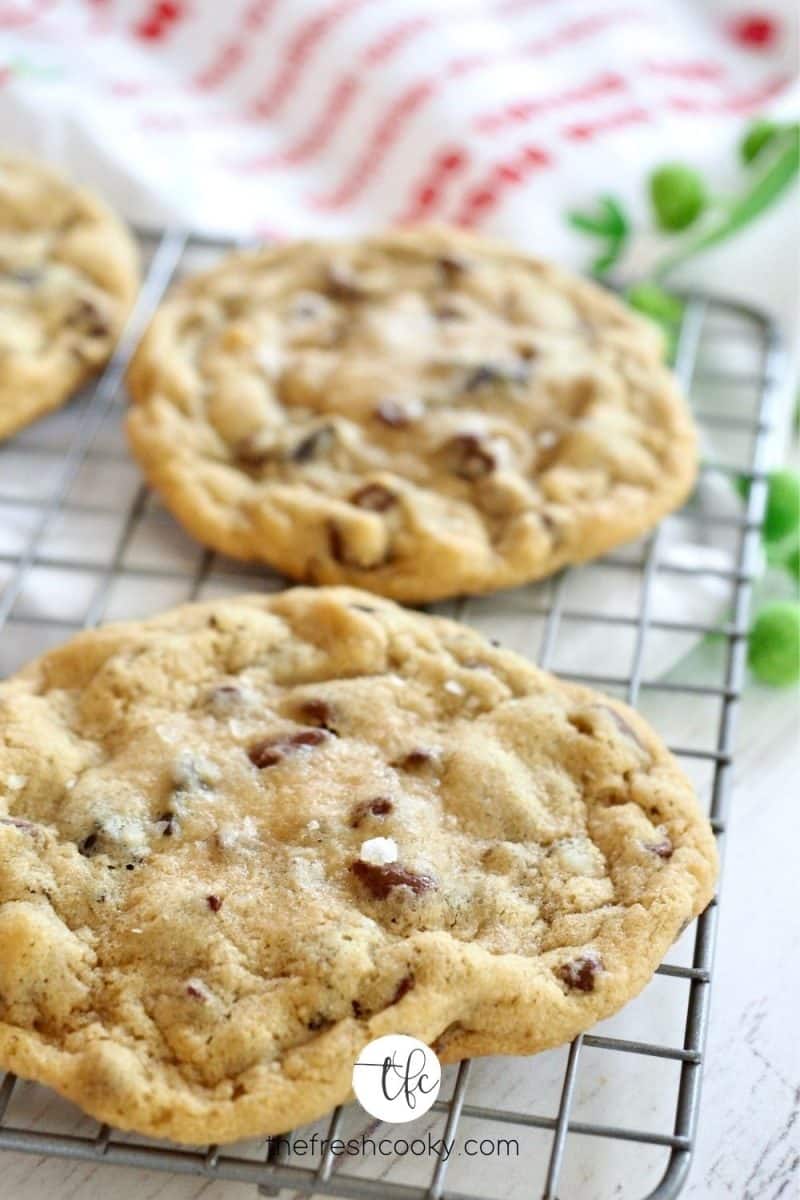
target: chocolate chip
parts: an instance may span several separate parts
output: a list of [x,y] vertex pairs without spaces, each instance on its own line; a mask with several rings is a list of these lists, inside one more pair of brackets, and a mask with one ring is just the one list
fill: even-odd
[[98,850],[98,845],[99,839],[97,831],[90,833],[79,842],[77,847],[80,854],[85,857],[92,857]]
[[366,1010],[358,1000],[353,1000],[351,1004],[353,1015],[356,1019],[360,1019],[366,1015]]
[[352,828],[356,828],[369,816],[384,817],[393,811],[394,805],[391,799],[382,796],[359,804],[354,810],[350,823]]
[[297,709],[298,716],[303,720],[311,724],[325,728],[329,727],[334,718],[333,710],[326,701],[316,698],[312,698],[301,702]]
[[394,764],[402,769],[413,770],[428,766],[434,761],[435,757],[433,752],[423,747],[418,747],[413,749]]
[[244,466],[256,468],[260,467],[271,461],[277,461],[279,454],[278,450],[273,442],[266,440],[264,432],[249,435],[238,442],[233,451],[238,462]]
[[397,401],[391,398],[384,398],[377,406],[374,411],[374,417],[390,428],[403,428],[409,426],[413,419],[407,408]]
[[668,860],[672,856],[674,848],[670,839],[666,836],[657,843],[645,843],[646,850],[663,859]]
[[175,812],[167,811],[159,816],[156,821],[157,824],[163,824],[162,836],[169,837],[173,835],[176,829],[177,820]]
[[333,445],[336,434],[334,426],[329,424],[320,426],[308,434],[297,443],[291,453],[290,457],[293,462],[302,463],[310,461],[329,450]]
[[211,894],[206,897],[206,899],[208,906],[213,912],[217,912],[221,909],[223,901],[217,894]]
[[454,254],[444,254],[437,257],[436,264],[446,283],[452,283],[455,279],[469,271],[471,267],[470,261],[462,256]]
[[331,557],[337,562],[341,564],[346,564],[345,544],[341,531],[336,523],[332,521],[327,525],[328,540],[328,544]]
[[191,983],[186,985],[185,991],[187,995],[202,1002],[206,1002],[207,998],[205,992]]
[[379,483],[368,483],[361,487],[349,497],[349,502],[354,505],[375,512],[384,512],[398,502],[396,495]]
[[598,955],[589,953],[561,965],[555,972],[560,979],[570,988],[585,992],[590,992],[594,990],[596,977],[603,969],[602,961]]
[[76,304],[69,314],[68,321],[69,325],[88,337],[107,337],[110,331],[108,324],[98,308],[91,300],[81,299]]
[[415,987],[415,976],[411,973],[407,973],[400,981],[390,1002],[391,1006],[397,1003]]
[[482,364],[469,374],[463,384],[463,390],[467,392],[477,391],[485,387],[493,387],[499,385],[524,385],[529,380],[529,372],[526,366],[521,362],[509,366],[494,364]]
[[403,886],[408,887],[416,896],[439,886],[433,877],[411,871],[397,863],[376,865],[357,859],[351,866],[352,872],[366,887],[376,899],[385,899],[393,888]]
[[361,299],[367,294],[367,290],[356,274],[351,265],[345,262],[339,261],[328,264],[326,272],[327,285],[326,290],[329,294],[340,300],[354,300]]
[[262,769],[275,765],[300,748],[318,746],[330,736],[326,730],[320,729],[309,729],[290,735],[282,735],[262,740],[250,747],[248,754],[249,759],[257,768]]
[[459,477],[469,480],[474,480],[485,476],[493,472],[496,466],[496,459],[479,435],[468,433],[455,436],[444,445],[450,467]]

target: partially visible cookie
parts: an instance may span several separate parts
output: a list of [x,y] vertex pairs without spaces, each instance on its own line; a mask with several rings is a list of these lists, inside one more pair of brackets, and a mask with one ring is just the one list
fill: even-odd
[[102,1121],[187,1142],[222,1142],[286,1129],[314,1119],[349,1096],[353,1063],[366,1042],[389,1032],[407,1032],[435,1045],[443,1061],[494,1053],[532,1053],[568,1040],[625,1003],[643,987],[680,931],[710,901],[716,870],[714,840],[687,779],[648,724],[622,704],[552,677],[456,623],[419,615],[361,591],[321,588],[183,607],[155,619],[83,633],[0,686],[0,1066],[53,1086]]
[[128,376],[134,402],[127,423],[133,452],[169,508],[199,540],[235,557],[265,561],[296,580],[357,585],[404,601],[419,602],[513,586],[590,558],[643,533],[685,498],[695,476],[695,434],[686,403],[661,360],[661,342],[653,327],[600,288],[509,247],[452,230],[422,230],[335,244],[307,242],[230,256],[213,269],[180,285],[157,313]]
[[137,252],[130,236],[119,219],[95,196],[78,188],[40,163],[0,155],[0,439],[6,438],[41,415],[61,405],[108,359],[135,297],[138,279]]

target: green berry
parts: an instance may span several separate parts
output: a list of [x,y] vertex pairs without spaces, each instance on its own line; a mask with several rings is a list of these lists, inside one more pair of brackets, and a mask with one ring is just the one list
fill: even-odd
[[782,566],[800,582],[800,543],[797,543],[789,552],[785,557]]
[[780,470],[770,473],[767,504],[764,525],[764,540],[770,543],[778,542],[800,529],[800,474],[789,470]]
[[750,633],[748,660],[752,670],[760,681],[775,686],[785,686],[797,682],[800,678],[800,602],[774,602],[764,607],[757,616]]
[[679,164],[667,164],[657,169],[650,177],[650,197],[656,220],[660,228],[668,232],[676,232],[688,228],[707,207],[707,194],[701,175],[691,167]]
[[749,127],[739,146],[742,161],[746,164],[752,163],[775,138],[781,128],[777,122],[765,118],[761,118],[754,121]]

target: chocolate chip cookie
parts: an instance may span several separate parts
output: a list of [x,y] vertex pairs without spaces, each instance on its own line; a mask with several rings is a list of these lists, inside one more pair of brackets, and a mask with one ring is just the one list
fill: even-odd
[[619,1008],[642,988],[683,926],[708,904],[716,872],[714,840],[685,777],[653,731],[626,706],[546,674],[463,626],[411,612],[360,590],[319,588],[181,607],[155,619],[83,633],[0,686],[0,1065],[56,1088],[100,1120],[185,1142],[219,1142],[281,1130],[314,1119],[349,1096],[353,1063],[366,1042],[389,1032],[406,1032],[433,1044],[445,1062],[488,1053],[531,1053],[563,1042]]
[[61,405],[107,361],[134,298],[138,279],[137,254],[131,238],[120,222],[95,196],[79,189],[41,164],[0,155],[0,439],[6,438],[41,415]]
[[506,247],[450,230],[394,233],[349,244],[302,243],[236,255],[179,287],[157,315],[131,369],[130,443],[148,478],[180,521],[201,541],[236,558],[264,560],[294,579],[320,583],[348,583],[412,603],[513,586],[601,553],[644,532],[684,499],[695,475],[695,434],[685,402],[661,359],[661,342],[653,327],[597,286]]

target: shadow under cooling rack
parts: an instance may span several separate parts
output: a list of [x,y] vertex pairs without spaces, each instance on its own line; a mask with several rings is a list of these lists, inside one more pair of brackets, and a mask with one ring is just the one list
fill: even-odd
[[[373,1158],[339,1153],[338,1145],[354,1135],[380,1136],[353,1106],[337,1110],[317,1127],[319,1153],[311,1161],[295,1153],[307,1131],[243,1147],[187,1149],[119,1133],[74,1114],[66,1129],[27,1101],[28,1093],[48,1094],[7,1074],[0,1086],[0,1150],[257,1184],[264,1192],[393,1200],[469,1200],[523,1196],[666,1200],[679,1194],[688,1170],[696,1131],[717,913],[716,900],[679,942],[646,991],[616,1018],[561,1049],[532,1059],[481,1060],[446,1069],[442,1099],[425,1119],[435,1145],[422,1162],[394,1153]],[[765,503],[768,440],[782,358],[773,327],[758,313],[710,296],[690,295],[679,332],[675,369],[691,400],[708,451],[695,498],[642,543],[538,585],[439,606],[563,676],[607,690],[637,706],[658,726],[696,784],[719,840],[723,838],[728,814],[735,717],[743,678],[751,588]],[[124,371],[146,322],[176,274],[229,244],[173,232],[141,234],[148,268],[137,306],[113,360],[92,391],[0,449],[0,675],[76,630],[111,618],[137,616],[190,599],[285,585],[278,576],[221,558],[189,541],[141,484],[120,435]],[[506,1138],[517,1142],[518,1153],[483,1165],[465,1150],[470,1139],[497,1148]],[[752,481],[744,507],[730,488],[735,475]],[[704,551],[687,554],[681,528],[690,527]],[[603,670],[596,667],[598,643],[605,647]],[[420,1122],[413,1122],[408,1140],[419,1136]]]

